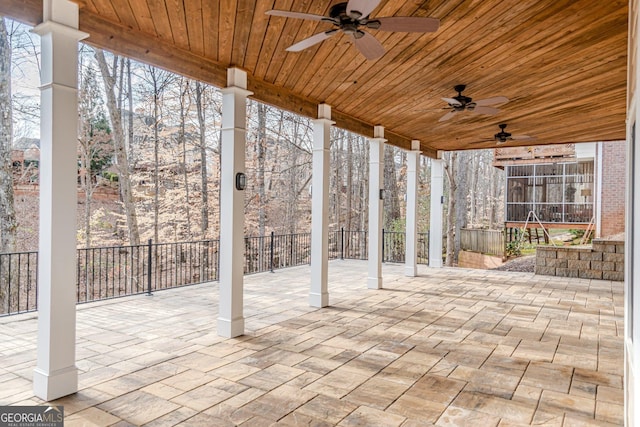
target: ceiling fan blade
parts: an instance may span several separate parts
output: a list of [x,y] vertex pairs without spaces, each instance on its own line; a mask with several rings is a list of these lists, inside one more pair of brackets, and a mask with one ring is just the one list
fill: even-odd
[[398,32],[419,32],[424,33],[435,32],[439,29],[440,23],[439,19],[424,17],[382,17],[375,19],[380,22],[379,30]]
[[458,106],[462,105],[459,101],[453,98],[440,98],[449,104],[451,105]]
[[487,106],[505,103],[509,101],[509,99],[503,96],[498,96],[494,97],[483,99],[476,101],[475,100],[476,106]]
[[493,115],[498,114],[500,110],[496,108],[485,106],[477,106],[472,110],[471,110],[473,113],[478,114]]
[[346,10],[347,15],[352,16],[353,13],[357,13],[355,17],[366,17],[377,7],[381,0],[349,0],[347,5]]
[[324,16],[291,11],[281,10],[269,10],[265,12],[267,15],[278,16],[289,18],[312,20],[317,21],[325,20],[330,19]]
[[338,32],[337,28],[328,31],[316,34],[293,45],[288,47],[286,50],[292,52],[296,52],[301,51],[312,46],[321,42],[329,38]]
[[385,52],[385,50],[381,43],[373,36],[366,32],[359,30],[363,34],[361,38],[352,37],[354,43],[357,49],[364,55],[366,59],[370,60],[374,60],[380,58]]
[[457,110],[453,110],[442,116],[439,120],[439,122],[447,121],[448,120],[455,116],[458,112]]
[[526,135],[519,135],[517,136],[512,136],[511,139],[513,140],[517,140],[521,141],[526,140],[535,140],[536,138],[537,137]]

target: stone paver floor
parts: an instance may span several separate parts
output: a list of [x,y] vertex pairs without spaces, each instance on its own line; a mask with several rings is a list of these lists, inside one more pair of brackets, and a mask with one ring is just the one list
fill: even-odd
[[[402,265],[384,265],[384,290],[366,290],[366,261],[335,261],[330,263],[330,308],[315,309],[308,306],[309,267],[299,267],[245,277],[246,336],[231,340],[216,336],[217,282],[87,305],[78,306],[77,349],[80,392],[54,402],[65,406],[65,426],[234,426],[307,425],[318,426],[512,426],[516,425],[583,426],[623,425],[623,286],[617,282],[537,276],[527,273],[420,267],[418,278],[404,277]],[[0,405],[42,404],[32,393],[31,381],[35,360],[36,321],[34,313],[0,319]]]

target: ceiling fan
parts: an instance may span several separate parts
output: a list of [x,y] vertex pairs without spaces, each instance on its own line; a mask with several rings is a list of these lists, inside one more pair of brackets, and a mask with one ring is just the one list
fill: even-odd
[[503,96],[498,96],[479,100],[474,102],[472,98],[462,95],[462,92],[466,89],[466,85],[454,85],[454,90],[459,93],[457,96],[450,98],[441,98],[450,105],[444,108],[451,109],[449,112],[439,119],[439,123],[450,119],[458,113],[468,111],[478,114],[494,115],[498,113],[499,109],[489,106],[493,105],[505,103],[509,101],[509,99]]
[[506,143],[508,141],[520,141],[535,140],[537,137],[526,135],[520,135],[514,136],[510,133],[505,131],[507,124],[499,124],[500,132],[496,133],[492,138],[486,138],[481,141],[495,141],[499,145]]
[[265,14],[277,16],[326,22],[330,23],[336,28],[316,34],[297,43],[287,48],[287,51],[296,52],[301,51],[323,41],[340,32],[349,35],[357,50],[369,60],[377,59],[385,53],[385,49],[378,40],[364,29],[373,29],[385,31],[430,33],[438,30],[440,21],[436,18],[424,17],[410,17],[406,16],[370,18],[369,14],[377,7],[381,0],[350,0],[346,2],[338,3],[331,7],[328,16],[319,15],[283,10],[269,10]]

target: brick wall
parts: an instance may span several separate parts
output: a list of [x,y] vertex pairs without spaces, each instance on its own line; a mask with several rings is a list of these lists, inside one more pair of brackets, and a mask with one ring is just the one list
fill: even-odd
[[550,246],[538,247],[536,251],[536,259],[535,274],[565,277],[578,277],[588,279],[596,279],[620,281],[624,281],[624,242],[600,239],[594,239],[592,247],[580,247],[562,246],[554,247]]
[[612,236],[619,233],[624,232],[625,196],[625,188],[626,174],[625,170],[626,158],[626,143],[622,141],[620,142],[607,142],[603,143],[603,153],[602,158],[603,162],[602,179],[602,202],[601,237]]

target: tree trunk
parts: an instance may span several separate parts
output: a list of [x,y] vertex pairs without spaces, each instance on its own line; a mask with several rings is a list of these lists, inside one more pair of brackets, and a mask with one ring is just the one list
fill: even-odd
[[[467,226],[467,217],[468,209],[467,202],[469,193],[468,178],[469,167],[457,167],[454,174],[457,176],[456,183],[457,190],[455,194],[456,203],[455,216],[454,260],[454,262],[457,262],[460,249],[461,229]],[[463,152],[458,155],[458,166],[463,165],[468,166],[470,157],[477,155],[473,152]]]
[[148,67],[153,87],[153,127],[154,149],[154,170],[153,174],[154,190],[154,204],[153,208],[154,214],[153,228],[154,234],[154,242],[159,244],[159,122],[158,106],[159,101],[158,96],[159,86],[155,68],[151,66]]
[[455,173],[457,156],[457,152],[453,151],[454,152],[448,152],[445,157],[445,166],[444,166],[447,178],[449,191],[448,197],[447,214],[447,231],[446,235],[447,239],[446,246],[446,253],[445,266],[454,266],[455,245],[454,241],[455,237],[455,217],[456,193],[457,187]]
[[259,236],[265,236],[266,218],[266,213],[265,170],[266,148],[266,124],[267,106],[261,103],[257,103],[258,123],[257,136],[256,153],[258,166],[257,171],[257,181],[259,201],[258,206],[258,227]]
[[[12,166],[11,153],[13,133],[12,120],[11,83],[11,46],[5,24],[4,18],[0,15],[0,253],[10,253],[16,251],[16,242],[17,222],[14,207],[14,200]],[[16,309],[14,302],[17,295],[17,286],[12,287],[11,296],[4,286],[9,283],[8,276],[10,269],[9,263],[3,262],[0,272],[0,311],[5,313]]]
[[[114,69],[112,75],[107,64],[104,53],[101,49],[96,49],[95,54],[101,73],[104,82],[107,101],[107,107],[111,121],[112,134],[118,170],[120,190],[126,216],[129,239],[130,245],[140,245],[140,238],[138,224],[131,184],[128,159],[122,123],[121,112],[116,101],[115,86],[115,80],[116,70]],[[116,68],[117,61],[114,61],[114,68]],[[130,80],[131,76],[129,73],[128,77]],[[134,114],[131,110],[129,114]]]
[[346,171],[346,208],[345,206],[346,214],[345,222],[344,224],[345,230],[351,231],[352,225],[352,203],[354,191],[353,186],[353,135],[348,133],[347,140]]
[[196,80],[196,103],[199,131],[199,145],[201,161],[201,196],[202,200],[201,217],[201,232],[203,240],[207,238],[209,227],[209,216],[208,181],[206,141],[205,103],[204,105],[205,86],[200,82]]
[[478,191],[478,156],[474,155],[472,160],[471,169],[471,182],[469,186],[470,188],[470,223],[472,227],[477,226],[480,222],[477,217]]
[[395,155],[395,147],[389,145],[385,145],[384,156],[384,208],[385,228],[390,229],[394,228],[401,216],[400,210],[396,172]]
[[11,47],[9,38],[6,28],[4,18],[0,15],[0,100],[0,155],[0,252],[14,252],[16,248],[16,242],[17,222],[14,207],[13,179],[11,155],[13,132],[12,120],[11,83]]
[[185,104],[189,87],[189,81],[183,78],[180,84],[185,86],[181,89],[180,100],[180,123],[179,138],[181,141],[183,157],[182,161],[183,165],[183,174],[185,189],[185,203],[187,227],[186,232],[186,238],[190,240],[192,239],[191,228],[190,201],[189,184],[187,168],[187,149],[185,131]]

